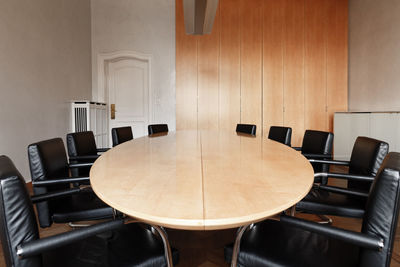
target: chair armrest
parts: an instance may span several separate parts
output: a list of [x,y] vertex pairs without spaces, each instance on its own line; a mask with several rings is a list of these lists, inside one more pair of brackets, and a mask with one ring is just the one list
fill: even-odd
[[45,238],[35,240],[21,244],[17,246],[17,255],[23,258],[32,256],[37,255],[52,249],[56,248],[78,241],[82,240],[94,235],[119,228],[124,224],[124,219],[117,219],[115,220],[101,223],[84,228],[60,234]]
[[374,181],[374,177],[372,176],[357,175],[342,173],[327,173],[327,177],[336,178],[342,179],[359,181],[372,182]]
[[301,151],[301,147],[292,147],[293,149],[297,151]]
[[98,148],[97,151],[99,153],[106,152],[111,148]]
[[56,191],[55,192],[31,196],[31,201],[32,203],[36,203],[58,198],[78,193],[82,191],[82,189],[78,188],[71,188],[71,189]]
[[328,173],[324,172],[319,172],[321,173],[314,173],[314,178],[319,178],[319,177],[323,178],[328,177]]
[[313,154],[305,153],[302,155],[308,159],[317,159],[330,160],[332,159],[332,155],[330,154]]
[[329,186],[324,185],[320,185],[318,188],[321,190],[322,190],[335,193],[343,194],[347,195],[360,197],[364,197],[368,198],[369,194],[365,192],[353,190],[348,189],[339,187]]
[[384,246],[383,239],[376,236],[373,236],[362,233],[356,232],[351,231],[329,226],[322,225],[317,223],[285,215],[281,215],[280,220],[281,222],[304,230],[316,233],[336,239],[359,246],[365,248],[373,250],[381,251]]
[[309,162],[313,163],[317,163],[330,164],[334,165],[349,166],[350,162],[348,161],[343,161],[331,160],[315,159],[309,159]]
[[68,167],[71,168],[77,168],[90,167],[94,164],[92,163],[71,163],[73,164],[69,164]]
[[75,160],[95,160],[101,155],[86,155],[84,156],[70,156],[69,159],[70,161]]
[[74,178],[66,178],[52,179],[40,181],[33,181],[32,184],[34,186],[45,186],[57,184],[65,184],[74,183],[85,182],[89,182],[91,178],[87,177],[76,177]]

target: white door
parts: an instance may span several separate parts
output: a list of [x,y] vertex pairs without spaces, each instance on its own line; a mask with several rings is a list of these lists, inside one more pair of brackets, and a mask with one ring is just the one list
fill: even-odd
[[[147,135],[147,126],[149,123],[149,61],[133,58],[121,58],[109,62],[107,79],[109,111],[109,133],[111,132],[111,128],[126,126],[131,126],[132,128],[134,138],[141,137]],[[115,107],[115,114],[112,114],[112,108]]]

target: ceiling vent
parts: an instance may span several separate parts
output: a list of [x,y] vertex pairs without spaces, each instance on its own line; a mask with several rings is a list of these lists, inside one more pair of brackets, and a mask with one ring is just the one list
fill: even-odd
[[211,33],[218,6],[218,0],[183,0],[184,16],[185,29],[187,34],[192,35],[202,35]]

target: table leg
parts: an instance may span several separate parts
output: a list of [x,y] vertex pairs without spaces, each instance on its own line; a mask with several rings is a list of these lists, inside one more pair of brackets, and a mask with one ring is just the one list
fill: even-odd
[[160,227],[155,225],[151,225],[157,232],[160,236],[163,242],[164,248],[165,257],[167,262],[167,267],[173,267],[172,254],[171,249],[166,232]]
[[[151,227],[151,231],[154,235],[156,231],[157,233],[161,238],[163,242],[165,258],[166,258],[167,266],[168,267],[173,267],[173,263],[172,256],[171,248],[169,243],[167,234],[164,228],[159,226],[154,225],[150,225]],[[140,221],[133,219],[127,219],[125,222],[125,224],[134,223],[139,223]]]
[[290,216],[294,217],[296,212],[296,205],[294,205],[293,207],[292,205],[290,212]]
[[236,267],[237,265],[237,261],[240,248],[240,244],[242,237],[244,233],[252,224],[248,224],[250,225],[246,225],[239,228],[237,233],[233,249],[231,264],[231,267]]

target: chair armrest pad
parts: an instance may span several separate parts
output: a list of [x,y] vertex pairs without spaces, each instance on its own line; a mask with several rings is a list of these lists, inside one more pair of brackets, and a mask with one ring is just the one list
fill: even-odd
[[119,219],[115,220],[102,223],[98,224],[72,231],[60,234],[45,238],[34,240],[17,246],[17,255],[23,258],[40,254],[46,251],[66,245],[89,237],[103,232],[113,230],[121,227],[124,223],[123,219]]
[[78,188],[71,188],[71,189],[56,191],[55,192],[31,196],[31,201],[32,203],[36,203],[46,201],[52,199],[58,198],[78,193],[82,191],[82,189]]
[[87,182],[91,181],[89,177],[75,177],[73,178],[65,178],[51,179],[39,181],[34,181],[33,180],[32,185],[37,187],[40,186],[45,186],[57,184],[65,184],[72,183]]
[[317,159],[330,160],[332,159],[332,155],[330,154],[313,154],[305,153],[302,155],[308,159]]
[[384,246],[383,239],[375,236],[371,236],[363,233],[355,232],[334,227],[322,225],[317,223],[285,215],[281,215],[280,220],[283,223],[305,230],[316,233],[356,245],[362,247],[373,250],[381,251]]
[[111,148],[98,148],[97,151],[99,153],[106,152]]
[[95,160],[101,155],[86,155],[84,156],[70,156],[69,159],[71,161],[76,160],[74,161],[83,160]]
[[301,151],[301,147],[292,147],[293,149],[297,151]]
[[71,163],[73,164],[69,164],[68,167],[71,168],[77,168],[90,167],[94,164],[92,163]]
[[309,162],[313,163],[317,163],[330,164],[334,165],[349,166],[350,162],[348,161],[343,161],[331,160],[315,159],[309,159]]
[[336,178],[343,179],[359,181],[372,182],[374,181],[374,177],[372,176],[357,175],[342,173],[327,173],[327,176],[332,178]]
[[321,191],[322,190],[335,193],[343,194],[353,196],[362,197],[366,197],[366,199],[369,195],[368,193],[360,191],[352,190],[344,188],[332,186],[321,185],[318,187]]

